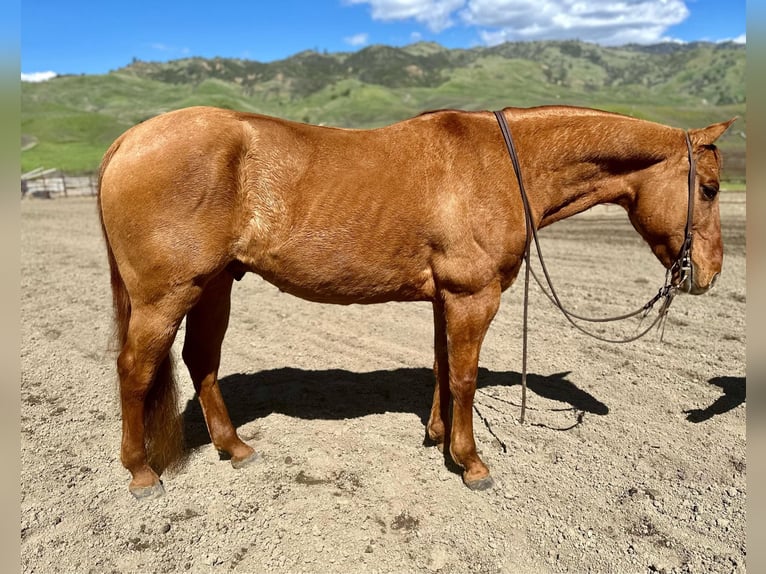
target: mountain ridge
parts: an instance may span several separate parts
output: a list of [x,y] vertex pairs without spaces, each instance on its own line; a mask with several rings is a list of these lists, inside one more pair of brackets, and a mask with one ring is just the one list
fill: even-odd
[[202,104],[268,114],[306,122],[359,128],[380,126],[427,110],[443,108],[482,109],[550,104],[584,105],[684,127],[699,127],[737,115],[739,139],[733,134],[721,144],[744,158],[745,106],[745,46],[733,43],[710,43],[604,46],[575,41],[511,42],[489,47],[450,49],[435,43],[421,42],[402,47],[371,45],[356,51],[331,53],[308,50],[271,62],[219,57],[211,58],[190,57],[162,62],[133,61],[104,75],[65,75],[37,84],[22,82],[22,134],[38,143],[22,152],[22,169],[52,165],[71,172],[94,170],[109,143],[131,125],[168,110]]

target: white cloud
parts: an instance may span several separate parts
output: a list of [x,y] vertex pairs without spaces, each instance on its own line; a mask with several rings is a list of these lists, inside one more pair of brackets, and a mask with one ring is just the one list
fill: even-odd
[[45,71],[43,72],[21,73],[21,81],[26,82],[41,82],[46,81],[53,78],[57,76],[56,72],[50,71]]
[[671,40],[665,35],[668,29],[689,17],[688,0],[344,0],[349,4],[366,4],[370,6],[372,18],[380,21],[414,20],[423,24],[436,34],[459,23],[465,26],[475,28],[483,41],[488,44],[517,40],[560,39],[579,39],[608,45],[631,43],[648,43]]
[[732,39],[731,41],[738,44],[746,44],[746,34],[741,34],[741,35],[737,37]]
[[360,33],[344,38],[344,42],[352,46],[362,46],[367,44],[370,36],[366,33]]
[[454,25],[452,14],[465,5],[465,0],[345,0],[350,4],[368,4],[372,8],[372,19],[384,21],[413,19],[425,25],[433,32],[440,32]]
[[479,27],[482,40],[490,45],[510,40],[559,39],[580,39],[604,44],[647,43],[665,40],[664,34],[669,27],[679,23],[689,16],[689,11],[682,0],[468,0],[466,8],[460,12],[461,19],[466,24]]

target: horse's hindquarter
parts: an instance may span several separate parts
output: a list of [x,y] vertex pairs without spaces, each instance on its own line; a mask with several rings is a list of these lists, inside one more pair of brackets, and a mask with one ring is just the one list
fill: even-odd
[[478,289],[491,280],[499,265],[474,235],[477,227],[487,234],[487,224],[471,220],[486,213],[487,204],[477,209],[474,187],[479,179],[469,158],[470,142],[463,142],[463,150],[443,139],[425,119],[418,119],[377,130],[341,130],[294,124],[278,124],[256,120],[250,123],[252,134],[244,178],[250,218],[241,238],[238,259],[251,269],[282,289],[307,299],[339,303],[431,299],[438,285],[450,284],[466,290]]
[[223,111],[203,108],[193,108],[161,115],[136,126],[112,144],[103,168],[100,189],[100,206],[107,238],[120,266],[120,271],[132,292],[131,284],[201,282],[225,266],[241,225],[236,164],[242,148],[242,137],[238,122]]

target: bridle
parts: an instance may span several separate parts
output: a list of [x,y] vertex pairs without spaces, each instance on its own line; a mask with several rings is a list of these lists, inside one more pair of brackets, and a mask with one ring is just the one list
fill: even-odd
[[[665,282],[656,295],[638,310],[617,317],[601,318],[591,318],[578,315],[569,311],[564,307],[555,291],[543,258],[533,220],[529,201],[523,181],[515,145],[508,125],[502,112],[496,110],[494,114],[500,127],[516,176],[525,213],[526,231],[526,241],[524,254],[525,270],[523,325],[522,384],[522,400],[520,422],[524,423],[526,403],[527,345],[528,301],[529,278],[531,273],[544,293],[563,314],[572,325],[582,332],[601,341],[616,343],[625,343],[634,341],[646,335],[655,325],[659,325],[664,335],[664,325],[670,305],[677,291],[689,292],[693,285],[693,267],[691,259],[693,210],[696,175],[696,165],[689,133],[685,132],[689,164],[687,215],[683,243],[675,260],[666,273]],[[627,319],[639,315],[645,318],[659,300],[663,300],[657,316],[649,326],[635,335],[622,339],[607,338],[592,332],[579,325],[575,320],[600,323]],[[530,250],[533,240],[550,293],[546,289],[530,267]]]
[[691,260],[692,238],[692,226],[694,202],[694,196],[696,172],[696,162],[693,153],[693,149],[689,134],[685,131],[685,137],[687,148],[689,165],[688,184],[688,196],[687,219],[685,229],[685,236],[684,241],[677,257],[669,271],[672,273],[677,270],[678,272],[679,280],[676,286],[680,290],[687,292],[691,291],[693,284],[693,268]]

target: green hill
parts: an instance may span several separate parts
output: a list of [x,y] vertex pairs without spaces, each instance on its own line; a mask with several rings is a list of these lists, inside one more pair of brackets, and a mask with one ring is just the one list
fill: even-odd
[[734,43],[661,44],[650,46],[630,45],[609,48],[576,41],[559,42],[521,42],[464,50],[450,50],[433,43],[418,43],[402,48],[375,45],[351,53],[302,52],[286,59],[269,63],[227,58],[190,58],[161,63],[137,61],[104,75],[61,76],[42,83],[22,83],[22,171],[40,166],[55,167],[71,172],[94,172],[106,147],[127,127],[157,114],[182,107],[203,104],[275,115],[300,121],[347,127],[371,127],[393,122],[433,108],[485,109],[548,104],[566,104],[596,107],[681,127],[699,127],[737,115],[741,118],[720,142],[726,156],[726,178],[744,180],[745,120],[745,47]]

